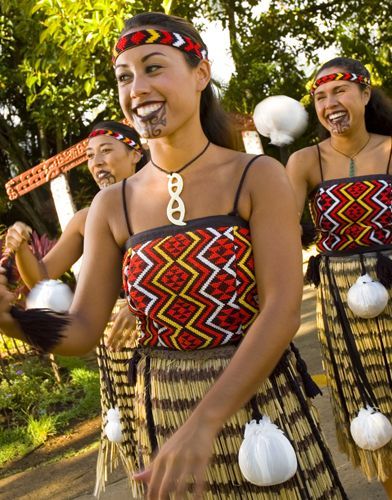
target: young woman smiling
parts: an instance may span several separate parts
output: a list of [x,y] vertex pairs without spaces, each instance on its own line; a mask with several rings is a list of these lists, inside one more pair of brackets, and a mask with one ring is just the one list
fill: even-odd
[[391,300],[381,313],[373,317],[363,317],[364,313],[348,307],[348,293],[360,276],[371,276],[364,281],[381,281],[387,288],[391,286],[392,224],[392,178],[391,173],[392,135],[392,104],[381,92],[371,87],[369,72],[359,61],[340,57],[325,63],[317,73],[311,92],[319,121],[327,133],[327,137],[318,144],[298,151],[290,157],[287,167],[287,172],[296,194],[298,210],[301,214],[307,196],[317,232],[316,246],[320,254],[313,262],[308,274],[318,286],[318,329],[335,418],[337,436],[341,448],[362,471],[369,480],[374,477],[383,482],[388,495],[392,499],[392,441],[373,451],[363,449],[357,445],[350,433],[350,424],[362,407],[371,406],[382,412],[388,419],[392,419],[392,307]]
[[[137,316],[139,345],[129,364],[130,387],[134,387],[133,405],[119,406],[122,419],[130,423],[123,447],[133,473],[134,492],[152,500],[196,498],[217,499],[346,499],[304,388],[305,372],[297,373],[298,352],[289,344],[299,325],[302,284],[302,260],[294,197],[282,165],[267,156],[256,157],[234,150],[227,119],[214,95],[206,46],[193,26],[182,19],[157,13],[145,13],[128,20],[112,56],[123,114],[149,143],[152,160],[136,175],[101,192],[93,202],[87,222],[84,264],[69,317],[46,316],[58,334],[39,341],[38,323],[23,321],[29,314],[10,310],[10,297],[4,286],[0,287],[0,327],[9,335],[29,339],[44,348],[65,354],[81,353],[96,343],[107,320],[122,278],[131,311]],[[253,418],[260,419],[263,414],[287,434],[299,465],[285,480],[262,485],[244,479],[237,460],[246,423]],[[34,321],[46,322],[44,311],[36,313]],[[282,467],[282,455],[267,467]]]
[[[111,319],[105,331],[104,336],[97,349],[97,356],[100,372],[100,380],[102,415],[102,433],[97,465],[97,492],[103,489],[108,473],[115,465],[118,445],[109,441],[104,431],[109,408],[118,406],[120,399],[124,399],[128,392],[121,381],[126,376],[127,370],[126,362],[132,354],[132,334],[135,324],[135,317],[131,315],[124,299],[119,299],[113,309]],[[43,279],[58,279],[82,256],[86,221],[89,208],[87,207],[76,213],[67,226],[56,244],[40,262],[31,251],[28,242],[32,229],[22,222],[17,222],[7,230],[5,247],[15,253],[17,267],[23,280],[30,289]],[[99,187],[103,189],[131,176],[145,165],[147,158],[136,131],[127,125],[113,121],[104,121],[96,124],[90,133],[86,150],[88,167],[92,176]],[[112,347],[109,351],[106,346],[105,342]]]

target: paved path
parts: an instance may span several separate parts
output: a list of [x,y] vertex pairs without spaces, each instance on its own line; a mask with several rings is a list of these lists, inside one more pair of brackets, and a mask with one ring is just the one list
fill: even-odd
[[[321,424],[330,448],[340,477],[350,500],[382,500],[386,498],[382,486],[376,482],[368,483],[358,470],[354,469],[343,454],[338,451],[334,431],[333,418],[327,389],[323,386],[323,396],[318,396],[314,402],[320,413]],[[310,372],[322,384],[324,379],[319,347],[316,334],[315,313],[315,291],[309,287],[305,287],[302,308],[302,318],[301,327],[295,338],[295,342],[307,364]],[[105,493],[101,495],[100,500],[122,500],[131,499],[127,485],[126,479],[121,479],[108,486]],[[92,500],[96,498],[91,495],[78,496],[76,500]]]

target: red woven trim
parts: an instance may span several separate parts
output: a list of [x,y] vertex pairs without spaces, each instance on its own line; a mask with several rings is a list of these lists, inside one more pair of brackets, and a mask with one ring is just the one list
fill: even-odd
[[159,44],[173,47],[183,51],[183,52],[194,55],[200,59],[208,59],[207,49],[201,44],[193,40],[188,36],[184,34],[176,32],[171,32],[163,30],[151,29],[147,29],[125,34],[119,39],[113,50],[112,62],[114,64],[118,56],[125,51],[135,47],[147,44]]
[[354,73],[347,72],[343,73],[339,72],[340,73],[332,73],[324,76],[314,81],[312,85],[309,93],[313,96],[316,89],[320,86],[326,83],[333,81],[348,81],[367,86],[370,86],[370,79],[363,75],[358,75]]
[[117,132],[107,129],[96,129],[89,134],[88,138],[91,139],[90,138],[102,135],[107,135],[112,137],[124,143],[128,146],[139,152],[143,151],[142,150],[142,147],[136,142],[132,139],[125,136]]

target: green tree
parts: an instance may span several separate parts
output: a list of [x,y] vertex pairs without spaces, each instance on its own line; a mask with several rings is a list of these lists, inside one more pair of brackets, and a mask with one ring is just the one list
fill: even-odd
[[[110,62],[111,48],[123,25],[123,19],[149,7],[160,8],[160,2],[131,2],[107,0],[76,2],[72,0],[42,0],[37,2],[30,0],[3,0],[0,7],[0,32],[1,36],[0,61],[0,138],[2,169],[0,180],[3,185],[11,177],[18,174],[76,142],[87,133],[90,124],[93,120],[107,118],[121,118],[116,97],[116,88]],[[22,197],[13,204],[13,211],[9,213],[10,205],[2,191],[0,209],[3,223],[11,223],[12,219],[21,218],[34,226],[37,230],[54,232],[57,228],[53,223],[53,207],[47,186]]]
[[[392,89],[390,4],[388,0],[269,0],[193,0],[187,1],[165,0],[101,0],[78,2],[71,0],[1,0],[0,9],[0,160],[3,166],[0,172],[1,183],[76,142],[86,135],[91,123],[100,119],[121,118],[110,57],[111,49],[122,28],[124,19],[142,11],[164,11],[187,18],[201,28],[213,21],[220,21],[229,32],[235,71],[229,84],[220,89],[227,110],[251,114],[256,104],[269,95],[285,94],[310,104],[305,88],[320,60],[320,50],[334,46],[337,53],[360,58],[368,65],[376,83],[381,85],[390,93]],[[55,232],[53,209],[48,189],[44,187],[22,198],[12,205],[7,200],[4,192],[0,193],[0,215],[4,224],[21,217],[38,230]],[[83,179],[82,168],[69,175],[85,203],[95,191],[89,191],[87,178]],[[315,139],[314,127],[292,147],[297,148]],[[312,126],[316,119],[311,114]]]

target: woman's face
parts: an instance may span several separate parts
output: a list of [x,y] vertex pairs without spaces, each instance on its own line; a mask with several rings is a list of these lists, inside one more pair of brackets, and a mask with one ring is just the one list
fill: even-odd
[[[354,82],[340,81],[327,82],[317,88],[314,94],[314,100],[316,112],[320,122],[332,135],[341,135],[358,129],[358,125],[364,125],[365,106],[368,102],[370,98],[370,89],[362,86]],[[329,68],[320,72],[317,76],[317,78],[333,73],[346,72],[347,70],[343,68]]]
[[199,117],[200,96],[202,91],[206,86],[210,77],[208,61],[201,61],[196,68],[191,68],[187,63],[184,56],[179,49],[156,44],[157,45],[144,45],[127,50],[119,55],[115,64],[115,73],[118,84],[120,104],[124,114],[141,136],[145,138],[156,138],[170,135],[185,125],[194,123]]
[[135,163],[140,157],[137,152],[130,149],[125,144],[107,135],[99,135],[89,139],[86,151],[88,162],[88,167],[95,181],[101,189],[124,179],[135,173]]

